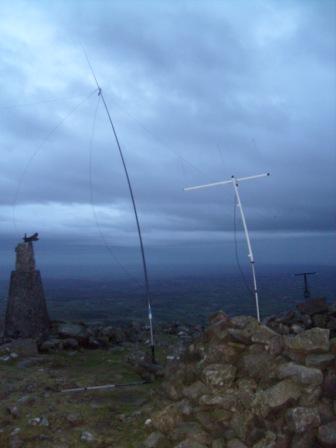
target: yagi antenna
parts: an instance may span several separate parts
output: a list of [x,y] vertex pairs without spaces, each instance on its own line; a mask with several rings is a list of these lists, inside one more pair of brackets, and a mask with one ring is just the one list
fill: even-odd
[[263,177],[271,175],[269,173],[265,173],[246,177],[237,178],[234,176],[229,180],[221,181],[202,185],[184,188],[184,191],[188,191],[220,186],[228,184],[232,184],[233,186],[237,202],[241,215],[244,230],[247,244],[248,252],[248,259],[249,257],[252,272],[254,288],[254,293],[256,309],[256,313],[258,321],[260,322],[259,297],[258,293],[256,277],[255,268],[255,262],[249,235],[245,217],[240,197],[238,188],[239,186],[239,182]]
[[155,349],[153,327],[151,300],[149,288],[148,272],[143,242],[141,229],[134,195],[132,186],[123,153],[111,116],[101,88],[87,54],[84,48],[82,47],[85,56],[98,90],[98,96],[100,96],[103,102],[104,106],[110,125],[112,129],[122,163],[124,170],[130,195],[132,203],[136,224],[140,247],[143,268],[145,287],[145,291],[147,302],[148,315],[149,323],[151,352],[152,362],[155,363]]

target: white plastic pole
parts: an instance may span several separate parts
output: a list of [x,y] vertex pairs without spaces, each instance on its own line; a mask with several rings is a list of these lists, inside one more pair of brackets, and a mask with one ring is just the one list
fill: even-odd
[[271,173],[264,173],[256,175],[239,178],[232,176],[231,180],[222,181],[206,184],[184,188],[184,191],[188,191],[201,189],[223,185],[228,184],[232,184],[234,188],[235,194],[237,201],[237,206],[239,207],[242,219],[244,230],[248,248],[248,256],[250,261],[253,279],[254,297],[255,297],[256,311],[258,321],[260,322],[260,317],[259,302],[257,285],[255,269],[255,263],[251,244],[245,217],[240,198],[238,188],[239,182],[252,179],[269,176]]
[[242,205],[240,198],[238,187],[239,186],[238,181],[234,176],[232,182],[234,188],[237,201],[237,206],[239,207],[242,219],[243,226],[245,234],[248,250],[248,257],[250,261],[253,279],[254,292],[257,318],[258,322],[260,322],[259,302],[257,284],[255,270],[255,263],[251,244],[245,217]]

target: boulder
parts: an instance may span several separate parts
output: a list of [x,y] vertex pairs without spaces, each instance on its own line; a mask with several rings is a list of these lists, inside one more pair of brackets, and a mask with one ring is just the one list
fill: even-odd
[[286,379],[265,390],[258,391],[252,403],[252,408],[256,414],[262,417],[266,417],[272,410],[278,410],[286,405],[297,401],[300,396],[301,392],[300,388],[296,383],[288,379]]
[[320,424],[320,417],[319,412],[317,408],[299,407],[295,407],[289,409],[286,414],[287,422],[292,430],[297,433],[302,433],[309,429],[313,428],[317,428]]
[[278,369],[278,375],[279,379],[289,378],[293,379],[299,383],[305,385],[318,385],[322,384],[323,380],[323,375],[321,370],[316,368],[308,367],[303,366],[292,362],[288,362],[290,363],[281,364]]
[[336,420],[334,421],[329,423],[325,425],[320,426],[318,430],[317,438],[319,442],[323,448],[335,448],[336,444]]
[[230,364],[211,364],[203,369],[203,373],[202,375],[206,384],[213,386],[221,387],[225,386],[226,388],[230,386],[234,380],[237,369],[236,367]]
[[313,328],[295,336],[285,336],[284,341],[286,348],[295,352],[312,353],[319,353],[328,352],[330,346],[329,337],[330,331],[326,329],[317,328]]

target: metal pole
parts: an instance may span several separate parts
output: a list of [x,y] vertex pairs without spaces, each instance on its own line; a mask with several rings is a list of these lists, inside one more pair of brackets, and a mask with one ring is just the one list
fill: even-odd
[[137,211],[136,204],[133,191],[124,157],[121,148],[118,137],[116,133],[114,125],[111,117],[101,88],[99,88],[99,94],[100,94],[113,132],[117,145],[123,166],[125,173],[130,194],[132,202],[133,209],[135,217],[136,223],[140,246],[144,274],[145,284],[145,290],[147,301],[148,314],[150,334],[151,354],[153,364],[156,362],[155,355],[155,350],[154,337],[152,317],[151,302],[149,288],[148,273],[142,236],[140,224]]
[[237,179],[232,175],[232,183],[234,188],[237,201],[237,206],[239,207],[242,219],[248,250],[248,256],[250,261],[253,279],[254,293],[256,308],[257,319],[259,323],[260,321],[259,302],[257,284],[255,270],[255,263],[251,244],[245,217],[238,189],[239,184]]

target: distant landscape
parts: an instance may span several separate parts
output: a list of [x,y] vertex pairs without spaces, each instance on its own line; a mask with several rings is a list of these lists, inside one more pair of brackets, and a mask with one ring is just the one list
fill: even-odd
[[[155,275],[151,282],[151,292],[154,316],[157,322],[174,321],[189,323],[204,323],[211,313],[221,308],[230,315],[246,314],[255,315],[254,299],[248,291],[240,272],[226,272],[202,273],[183,275]],[[110,323],[128,320],[146,320],[145,300],[142,288],[131,281],[103,278],[99,279],[53,278],[44,278],[44,282],[49,311],[52,319],[94,321]],[[262,317],[290,309],[297,303],[303,301],[303,279],[293,276],[293,272],[300,272],[300,267],[292,266],[275,266],[271,268],[259,267],[258,278],[260,294],[260,305]],[[312,297],[325,297],[330,301],[336,299],[336,266],[315,266],[308,269],[319,273],[309,278]],[[2,282],[0,291],[1,295],[0,309],[3,316],[8,282]],[[244,274],[246,280],[250,281],[250,273],[246,270]]]

